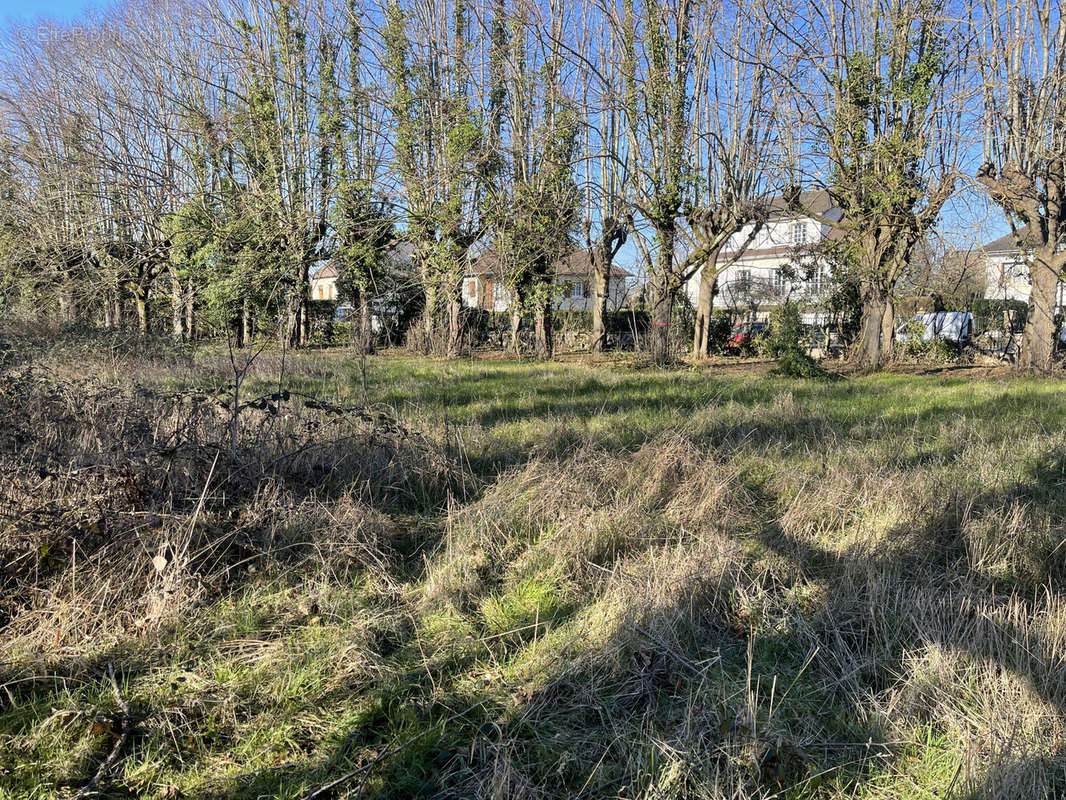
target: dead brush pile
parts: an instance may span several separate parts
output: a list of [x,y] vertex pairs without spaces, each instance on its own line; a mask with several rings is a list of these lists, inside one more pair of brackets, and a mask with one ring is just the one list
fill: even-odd
[[191,606],[221,591],[244,572],[274,558],[291,562],[313,556],[317,568],[344,570],[351,564],[388,566],[395,527],[383,512],[430,508],[463,485],[463,475],[432,443],[383,414],[299,399],[282,392],[240,403],[236,414],[230,402],[202,392],[163,394],[142,388],[60,379],[27,368],[0,375],[0,621],[7,651],[68,656],[176,618]]

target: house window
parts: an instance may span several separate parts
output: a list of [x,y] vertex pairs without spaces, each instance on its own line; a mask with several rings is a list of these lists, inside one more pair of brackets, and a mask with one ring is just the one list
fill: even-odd
[[820,296],[824,288],[826,277],[821,267],[816,267],[811,272],[808,278],[808,293],[814,296]]
[[736,285],[739,291],[746,292],[750,290],[752,281],[750,269],[741,269],[737,271]]
[[324,299],[324,289],[322,285],[317,286],[317,298],[320,300]]
[[573,282],[569,284],[569,297],[572,299],[583,299],[585,296],[585,287],[583,282]]
[[781,269],[774,269],[772,272],[772,281],[775,292],[784,292],[786,287],[786,277],[784,271]]
[[806,245],[808,242],[808,227],[806,222],[794,222],[791,226],[790,235],[791,245],[795,247]]
[[466,283],[466,293],[468,297],[472,299],[476,297],[476,283],[475,279],[469,279]]
[[1004,271],[1005,277],[1009,280],[1025,279],[1028,275],[1027,265],[1025,261],[1015,261],[1007,264]]
[[337,295],[336,284],[331,284],[329,288],[329,299],[336,299]]

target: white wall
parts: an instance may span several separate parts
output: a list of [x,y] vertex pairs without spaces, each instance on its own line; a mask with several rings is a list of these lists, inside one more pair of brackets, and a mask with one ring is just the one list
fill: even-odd
[[[593,298],[591,278],[575,275],[556,275],[553,281],[559,288],[554,304],[555,310],[568,311],[591,311]],[[462,301],[465,306],[473,308],[480,308],[489,278],[467,276],[462,283]],[[608,284],[609,297],[608,306],[609,310],[616,310],[626,301],[628,290],[626,279],[619,277],[611,277]],[[493,279],[493,301],[491,311],[500,312],[508,310],[510,306],[510,295],[506,288]],[[565,284],[580,283],[583,287],[582,295],[575,297],[567,292]],[[471,292],[471,281],[475,284]]]
[[[735,283],[745,270],[753,282],[772,283],[776,271],[790,264],[792,260],[792,252],[760,255],[758,251],[782,247],[799,247],[816,244],[828,235],[830,228],[810,218],[776,220],[764,226],[742,257],[719,276],[718,283],[721,292],[715,302],[723,305],[730,299],[721,293],[722,288]],[[790,282],[785,280],[782,286],[782,295],[790,292],[793,299],[815,289],[804,281]],[[685,289],[691,301],[695,304],[699,296],[700,276],[697,272],[686,284]],[[748,225],[730,240],[730,246],[735,249],[742,245],[750,234],[752,226]],[[806,243],[793,246],[793,225],[801,225],[806,233]],[[728,259],[728,253],[723,252],[722,257]]]
[[[793,246],[793,228],[799,226],[806,234],[806,243],[811,244],[821,240],[828,234],[829,228],[811,218],[776,219],[765,224],[757,234],[748,249],[758,250],[784,246]],[[741,247],[751,234],[754,224],[749,224],[732,236],[725,250],[735,250]]]
[[310,285],[311,293],[312,300],[333,300],[337,299],[336,277],[318,278],[312,278]]
[[[1028,302],[1031,292],[1031,284],[1028,264],[1020,254],[993,254],[986,257],[986,286],[985,297],[989,299]],[[1060,280],[1056,304],[1058,308],[1066,307],[1066,283]]]

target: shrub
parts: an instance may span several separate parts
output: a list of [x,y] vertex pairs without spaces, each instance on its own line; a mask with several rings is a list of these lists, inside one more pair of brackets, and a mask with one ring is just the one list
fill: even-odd
[[1014,300],[1000,300],[977,298],[972,305],[972,312],[974,319],[974,331],[976,335],[991,331],[1013,332],[1019,333],[1024,330],[1028,312],[1028,307],[1025,302]]
[[761,343],[761,350],[767,357],[778,358],[788,351],[802,351],[801,341],[804,334],[804,329],[797,304],[788,301],[771,310],[768,330]]
[[782,353],[778,358],[774,373],[786,377],[809,378],[826,378],[831,374],[821,367],[819,363],[808,354],[798,349],[791,349]]
[[905,331],[906,337],[898,343],[897,352],[903,356],[915,360],[936,363],[952,363],[958,360],[960,353],[959,343],[940,337],[936,337],[929,340],[922,339],[925,332],[925,325],[920,321],[913,320],[908,322]]
[[777,359],[776,374],[791,377],[818,378],[826,377],[828,373],[805,351],[801,343],[805,332],[797,304],[790,302],[786,302],[771,311],[769,330],[760,343],[761,350],[768,356]]
[[713,313],[708,326],[708,336],[710,351],[714,353],[718,353],[723,352],[732,330],[732,320],[730,315],[726,312],[719,311]]

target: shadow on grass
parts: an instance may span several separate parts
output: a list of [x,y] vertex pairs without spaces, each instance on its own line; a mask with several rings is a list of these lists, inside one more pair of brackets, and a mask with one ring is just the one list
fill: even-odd
[[[656,613],[685,623],[674,635],[683,649],[627,628],[602,643],[601,650],[616,654],[611,671],[557,663],[533,692],[515,698],[504,682],[478,686],[468,678],[479,656],[466,650],[429,665],[412,629],[389,644],[389,676],[363,692],[360,717],[320,747],[328,756],[251,770],[206,784],[210,797],[298,796],[354,772],[324,796],[469,797],[488,779],[509,796],[629,796],[654,792],[662,759],[684,765],[689,797],[719,781],[735,781],[735,789],[756,793],[854,791],[900,765],[907,754],[860,708],[866,692],[884,690],[907,671],[907,660],[918,649],[936,646],[1014,674],[1061,716],[1066,715],[1066,668],[1053,643],[1004,619],[974,611],[984,603],[1029,602],[1034,587],[1008,575],[993,579],[969,569],[962,530],[966,520],[1016,503],[1040,509],[1061,520],[1066,512],[1066,458],[1051,455],[1005,488],[944,505],[885,534],[890,550],[861,549],[843,554],[782,530],[776,515],[783,500],[762,486],[750,486],[763,510],[754,538],[763,548],[827,589],[826,611],[806,617],[802,631],[754,632],[699,585],[686,587],[677,606]],[[894,448],[885,432],[895,431],[898,439],[914,438],[914,424],[931,434],[963,416],[982,424],[1000,423],[1004,408],[999,400],[942,402],[917,414],[897,409],[893,386],[875,386],[862,431],[845,408],[850,388],[792,388],[797,403],[827,402],[820,415],[786,410],[755,418],[711,418],[693,423],[693,439],[710,450],[765,452],[778,446],[823,452],[840,439],[868,438]],[[552,386],[527,402],[521,393],[489,410],[475,409],[474,377],[450,385],[456,417],[489,427],[556,416],[564,422],[575,418],[626,417],[648,407],[662,420],[600,439],[608,452],[624,452],[714,405],[731,402],[746,409],[768,404],[782,388],[776,384],[744,390],[679,381],[677,387],[626,376],[616,384],[588,381],[580,389],[599,396],[578,400],[576,390]],[[54,675],[99,675],[110,660],[127,680],[158,666],[149,647],[132,653],[120,648],[83,661],[58,666]],[[497,441],[487,446],[473,468],[484,481],[495,477],[501,464],[521,464],[531,457],[523,442]],[[909,452],[899,452],[892,463],[907,471],[958,455],[950,442],[926,446],[920,442]],[[752,699],[752,687],[773,676],[795,682],[772,714],[765,692]],[[1051,758],[1050,794],[1066,792],[1066,750],[1059,746]],[[50,703],[56,694],[29,681],[14,693],[14,702]],[[559,459],[587,440],[564,434],[541,453]],[[1050,769],[1044,760],[1015,759],[1002,769],[1019,772]],[[901,632],[875,658],[867,651],[887,626]],[[346,688],[303,699],[310,706],[329,706]],[[1059,602],[1063,575],[1053,569],[1046,591]],[[995,787],[955,788],[955,796],[983,797]],[[638,626],[646,609],[635,605],[622,615]],[[828,657],[833,652],[852,655],[849,665]],[[416,401],[431,406],[436,394]],[[178,754],[196,763],[193,751]],[[498,657],[514,655],[500,646]]]
[[[1035,465],[1014,484],[953,506],[949,498],[939,512],[886,533],[887,554],[874,550],[841,554],[783,531],[768,515],[755,537],[768,551],[787,561],[798,576],[812,578],[828,590],[823,612],[806,618],[803,630],[754,632],[723,611],[719,587],[687,586],[677,607],[656,609],[658,616],[682,622],[673,632],[683,647],[638,632],[648,609],[636,606],[622,614],[633,623],[600,645],[612,656],[613,670],[560,663],[528,694],[514,699],[499,685],[477,693],[419,678],[399,685],[381,707],[393,709],[352,732],[330,760],[308,767],[252,772],[219,791],[219,796],[251,796],[297,783],[304,787],[323,785],[352,770],[362,770],[336,787],[336,797],[355,790],[374,796],[465,797],[489,780],[503,793],[536,786],[546,796],[627,796],[664,791],[655,761],[683,764],[681,796],[702,796],[700,790],[816,796],[820,791],[852,792],[908,765],[918,745],[897,743],[861,706],[868,693],[886,691],[909,670],[908,659],[933,646],[1014,675],[1060,716],[1066,714],[1066,671],[1058,647],[1031,628],[1020,628],[1011,615],[991,613],[1014,601],[1034,612],[1033,586],[1004,578],[995,583],[968,568],[961,532],[966,519],[1015,503],[1034,504],[1061,518],[1066,460],[1059,456]],[[986,786],[947,780],[949,796],[980,798],[1010,793],[1012,784],[996,784],[1003,775],[1042,774],[1047,797],[1066,792],[1066,750],[1062,746],[1036,759],[1004,751]],[[1058,602],[1063,575],[1053,568],[1048,591]],[[772,510],[779,499],[765,494],[757,502]],[[931,717],[925,721],[933,732],[939,724]],[[771,677],[779,693],[774,706]],[[923,723],[920,707],[913,722]]]

